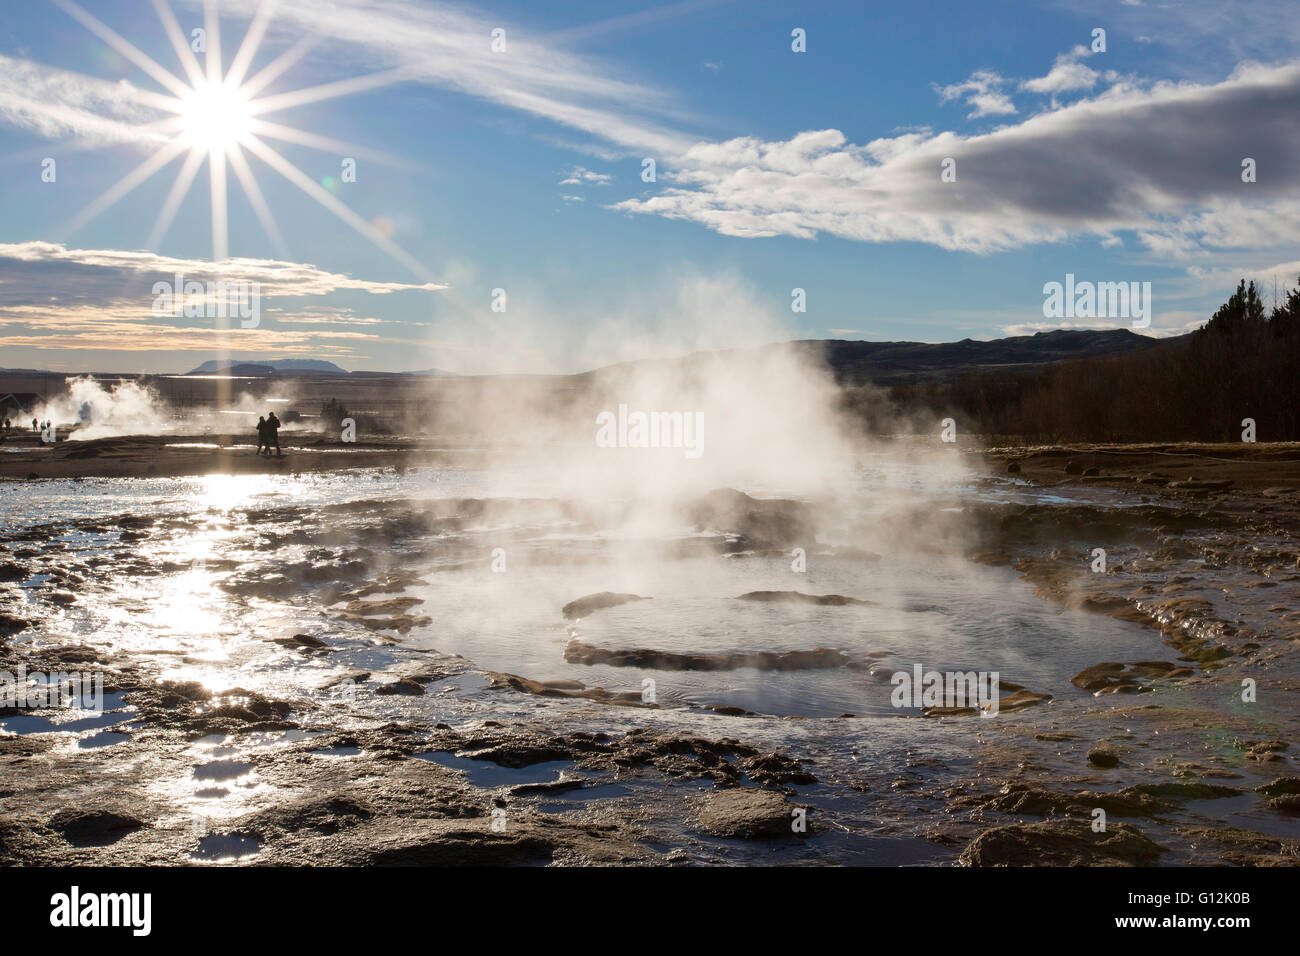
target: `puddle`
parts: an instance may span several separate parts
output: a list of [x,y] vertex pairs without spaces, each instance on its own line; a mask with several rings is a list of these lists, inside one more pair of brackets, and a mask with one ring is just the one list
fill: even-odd
[[416,758],[431,761],[445,768],[465,772],[471,785],[486,789],[528,783],[552,782],[556,780],[560,771],[573,765],[569,760],[545,761],[522,768],[507,768],[491,762],[460,757],[447,752],[435,751],[413,754]]
[[208,862],[229,862],[253,856],[260,851],[260,843],[252,838],[230,834],[211,834],[200,838],[197,848],[191,852],[191,858]]
[[254,764],[237,761],[225,760],[219,760],[194,767],[193,776],[197,780],[224,781],[233,780],[251,773],[254,769]]
[[336,747],[326,748],[310,751],[313,756],[343,758],[359,756],[362,752],[360,748],[353,746],[338,746]]
[[78,743],[78,747],[84,749],[91,749],[115,745],[128,742],[132,738],[127,734],[114,731],[104,731],[82,739]]

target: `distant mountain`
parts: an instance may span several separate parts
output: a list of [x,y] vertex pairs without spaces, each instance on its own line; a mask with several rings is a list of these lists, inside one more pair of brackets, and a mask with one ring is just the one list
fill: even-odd
[[284,359],[256,361],[213,360],[205,362],[187,374],[194,375],[219,374],[260,375],[288,372],[303,374],[329,374],[348,375],[348,371],[329,361],[309,359]]
[[435,369],[424,370],[398,373],[377,371],[354,371],[349,374],[354,377],[384,377],[396,375],[413,376],[448,377],[460,377],[458,373]]
[[970,372],[1027,370],[1066,360],[1124,353],[1162,347],[1184,341],[1185,337],[1158,339],[1139,335],[1127,329],[1096,331],[1066,329],[986,341],[967,339],[952,343],[880,342],[853,340],[800,340],[750,348],[691,353],[679,358],[628,361],[582,373],[576,378],[612,385],[648,366],[706,367],[720,358],[735,360],[756,352],[793,350],[823,359],[840,386],[853,386],[870,383],[885,387],[929,380],[952,381]]
[[[926,343],[905,341],[801,340],[752,348],[693,353],[675,358],[640,360],[605,366],[573,376],[578,382],[598,380],[610,384],[649,365],[699,367],[720,357],[738,358],[755,351],[796,350],[824,358],[839,385],[852,386],[867,383],[888,386],[931,380],[949,382],[971,372],[1024,371],[1061,361],[1171,347],[1184,343],[1188,337],[1154,338],[1125,329],[1099,330],[1061,329],[986,341],[967,339],[949,343]],[[402,373],[367,371],[349,372],[330,361],[310,359],[283,359],[258,361],[208,360],[187,374],[193,375],[228,374],[251,377],[287,374],[352,376],[358,378],[399,377],[461,377],[457,374],[436,368]]]

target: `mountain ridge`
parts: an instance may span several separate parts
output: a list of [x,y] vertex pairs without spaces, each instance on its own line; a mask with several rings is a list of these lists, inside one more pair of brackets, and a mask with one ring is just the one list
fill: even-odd
[[[733,357],[744,352],[791,348],[822,356],[840,385],[858,385],[870,382],[884,386],[928,380],[948,381],[972,371],[1027,369],[1067,360],[1167,347],[1186,337],[1153,338],[1123,328],[1106,330],[1066,329],[1041,330],[1032,334],[987,340],[966,338],[955,342],[931,343],[910,341],[847,339],[800,339],[752,347],[692,352],[672,358],[624,361],[572,374],[576,377],[607,375],[648,363],[693,363],[724,355]],[[186,374],[199,375],[233,372],[250,376],[292,373],[298,375],[343,375],[357,377],[403,376],[454,377],[458,374],[437,369],[404,372],[350,371],[330,361],[314,359],[290,359],[243,361],[211,359]]]

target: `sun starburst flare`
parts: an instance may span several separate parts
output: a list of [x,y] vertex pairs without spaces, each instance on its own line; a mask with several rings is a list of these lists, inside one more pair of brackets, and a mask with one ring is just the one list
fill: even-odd
[[401,71],[389,71],[263,97],[260,93],[302,59],[316,43],[312,36],[299,41],[256,74],[248,75],[274,13],[275,0],[263,0],[227,70],[222,61],[218,0],[204,0],[204,62],[200,65],[167,0],[152,0],[158,16],[182,66],[185,80],[172,73],[72,0],[50,0],[172,94],[147,93],[148,101],[170,116],[144,127],[162,141],[148,158],[84,208],[65,228],[69,233],[81,228],[180,157],[185,157],[149,234],[150,249],[160,245],[205,162],[209,169],[213,260],[220,261],[229,257],[227,173],[231,170],[277,254],[287,258],[285,243],[245,154],[250,153],[424,281],[434,278],[421,263],[317,183],[263,140],[277,140],[309,148],[392,162],[392,157],[359,146],[261,118],[267,114],[397,83],[406,77]]

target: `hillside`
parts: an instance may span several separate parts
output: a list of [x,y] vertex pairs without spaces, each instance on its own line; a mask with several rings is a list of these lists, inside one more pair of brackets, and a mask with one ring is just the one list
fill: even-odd
[[929,380],[950,381],[972,372],[1022,370],[1068,360],[1126,353],[1158,348],[1181,339],[1158,339],[1141,335],[1127,329],[1101,330],[1056,330],[987,341],[967,339],[952,343],[878,342],[839,340],[805,340],[791,344],[811,350],[821,349],[839,384],[852,386],[870,383],[885,386]]

